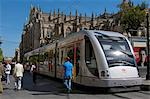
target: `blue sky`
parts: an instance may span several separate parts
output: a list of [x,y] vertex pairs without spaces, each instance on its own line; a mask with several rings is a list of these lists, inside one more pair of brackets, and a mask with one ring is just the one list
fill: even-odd
[[[116,6],[122,2],[122,0],[0,0],[0,36],[2,37],[3,43],[0,47],[2,48],[4,56],[9,57],[13,57],[15,54],[15,49],[18,47],[21,40],[21,36],[24,23],[26,23],[26,18],[30,17],[29,16],[30,9],[31,5],[40,7],[42,11],[49,13],[49,12],[54,10],[55,8],[56,12],[58,8],[67,14],[69,14],[69,13],[71,10],[74,15],[76,9],[77,9],[79,13],[90,15],[91,15],[92,12],[98,14],[96,15],[103,13],[105,8],[106,8],[108,12],[113,13],[117,12],[120,9]],[[150,4],[150,0],[130,0],[134,2],[134,4],[139,4],[143,1],[147,1],[145,2]]]

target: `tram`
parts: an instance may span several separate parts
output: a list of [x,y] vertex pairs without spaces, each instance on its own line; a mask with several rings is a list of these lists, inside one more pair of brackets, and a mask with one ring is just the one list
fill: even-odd
[[37,61],[38,65],[38,73],[41,74],[56,78],[63,79],[64,73],[63,65],[66,56],[69,56],[74,66],[73,69],[73,79],[72,81],[77,84],[92,87],[99,87],[108,88],[126,86],[137,86],[142,84],[142,80],[139,74],[134,54],[132,47],[129,41],[126,37],[121,34],[117,32],[106,31],[96,30],[81,30],[81,31],[69,34],[68,36],[55,41],[49,44],[34,50],[25,54],[24,56],[27,60],[28,62]]

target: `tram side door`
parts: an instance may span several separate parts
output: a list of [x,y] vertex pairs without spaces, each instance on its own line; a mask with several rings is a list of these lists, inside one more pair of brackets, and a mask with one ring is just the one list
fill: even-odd
[[71,59],[71,61],[73,65],[73,81],[76,81],[76,77],[78,76],[79,70],[79,65],[80,55],[79,44],[74,44],[73,46],[69,48],[67,52],[67,57],[68,55]]

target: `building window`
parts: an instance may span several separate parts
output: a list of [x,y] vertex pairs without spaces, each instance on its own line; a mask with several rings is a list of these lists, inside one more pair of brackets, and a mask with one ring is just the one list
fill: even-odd
[[67,34],[71,32],[71,28],[69,26],[66,30],[66,32]]

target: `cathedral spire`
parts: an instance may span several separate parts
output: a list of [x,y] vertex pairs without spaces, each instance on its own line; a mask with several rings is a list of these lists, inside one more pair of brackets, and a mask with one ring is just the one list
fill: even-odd
[[65,13],[64,20],[65,22],[66,20],[66,15]]
[[60,15],[60,10],[58,8],[58,18]]
[[50,21],[52,17],[52,13],[50,9],[49,19]]
[[94,21],[94,14],[92,12],[91,21]]
[[82,14],[80,13],[79,19],[79,23],[81,23],[82,18]]
[[107,9],[105,7],[104,13],[107,13]]
[[76,20],[78,16],[78,11],[76,9]]
[[53,16],[55,17],[56,16],[56,12],[54,8],[54,11]]
[[91,20],[91,24],[90,29],[93,29],[94,25],[94,14],[92,12]]
[[70,19],[71,21],[72,14],[71,10],[70,13]]
[[61,18],[63,21],[64,17],[64,12],[62,10],[61,14]]
[[87,22],[86,17],[87,17],[85,12],[85,26],[86,24],[86,20]]
[[60,17],[60,12],[58,8],[58,12],[57,23],[61,22],[60,21],[59,19]]

